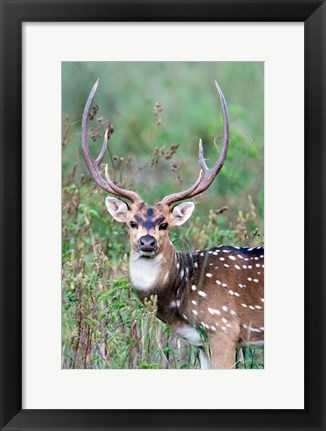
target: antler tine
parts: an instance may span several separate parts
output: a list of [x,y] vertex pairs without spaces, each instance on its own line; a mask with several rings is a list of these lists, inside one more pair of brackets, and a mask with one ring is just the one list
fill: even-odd
[[108,143],[108,130],[106,130],[102,147],[99,156],[95,159],[91,156],[87,142],[87,125],[90,107],[94,98],[99,82],[99,78],[95,83],[88,97],[84,110],[82,120],[82,149],[85,161],[90,172],[91,176],[98,186],[104,190],[116,196],[123,197],[133,202],[137,202],[141,200],[140,196],[136,193],[132,191],[123,189],[115,185],[110,178],[107,174],[108,183],[103,179],[99,171],[99,165],[103,159],[105,155],[107,149]]
[[99,155],[94,162],[98,165],[100,164],[104,157],[107,150],[108,144],[107,146],[108,140],[108,130],[106,130],[105,133],[103,143],[100,154]]
[[201,169],[197,180],[190,188],[187,189],[187,190],[164,197],[161,202],[163,204],[170,205],[175,202],[185,199],[189,194],[195,190],[200,183],[202,179],[202,175],[203,171]]
[[[111,193],[116,195],[117,196],[125,197],[126,198],[133,202],[138,202],[142,200],[139,195],[135,192],[128,190],[126,190],[114,184],[110,176],[109,172],[109,168],[107,164],[106,163],[105,170],[105,175],[108,185],[111,189],[112,191]],[[107,147],[108,133],[108,129],[107,129],[104,136],[104,141]],[[100,158],[101,154],[99,157]]]
[[[226,102],[222,91],[217,82],[215,80],[215,85],[219,95],[221,103],[223,120],[223,143],[221,152],[214,166],[210,169],[207,165],[204,159],[202,140],[199,140],[199,154],[198,159],[201,169],[201,171],[198,179],[194,185],[185,191],[167,196],[161,202],[170,205],[175,202],[193,197],[205,191],[210,186],[214,179],[221,169],[224,163],[228,149],[229,133],[229,122]],[[202,171],[204,175],[202,178]]]
[[205,174],[203,180],[198,186],[188,197],[190,198],[195,196],[205,191],[212,183],[217,175],[220,171],[224,163],[227,154],[229,137],[229,123],[227,107],[224,95],[216,80],[215,80],[215,85],[220,97],[221,105],[222,109],[223,123],[223,142],[221,152],[213,168],[209,169],[206,164],[203,154],[203,148],[201,138],[199,144],[199,163]]

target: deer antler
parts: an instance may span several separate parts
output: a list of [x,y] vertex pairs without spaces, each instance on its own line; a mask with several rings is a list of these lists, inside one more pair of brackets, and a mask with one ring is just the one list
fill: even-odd
[[105,155],[108,144],[108,130],[105,131],[103,144],[99,156],[95,159],[91,156],[87,142],[87,124],[89,115],[89,111],[99,83],[98,79],[92,89],[88,97],[84,110],[82,121],[82,141],[81,141],[84,158],[92,178],[97,184],[100,187],[104,190],[116,196],[122,197],[127,199],[134,203],[138,202],[142,200],[138,194],[132,191],[123,189],[114,184],[109,175],[108,167],[106,164],[105,172],[107,182],[103,179],[99,171],[99,166]]
[[201,169],[198,180],[190,188],[182,192],[172,194],[164,197],[161,203],[168,205],[186,199],[196,196],[205,191],[211,184],[223,166],[226,156],[228,147],[229,135],[229,122],[226,102],[222,91],[217,82],[215,81],[216,88],[219,94],[221,103],[224,127],[223,125],[223,143],[221,152],[215,164],[212,168],[208,168],[204,159],[202,141],[200,138],[199,143],[199,162]]

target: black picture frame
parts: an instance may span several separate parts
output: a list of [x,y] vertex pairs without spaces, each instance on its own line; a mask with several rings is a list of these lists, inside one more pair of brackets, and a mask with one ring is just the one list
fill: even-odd
[[[325,26],[326,8],[324,0],[308,0],[267,1],[261,0],[164,1],[56,0],[51,1],[41,0],[27,1],[1,0],[1,163],[0,174],[1,184],[0,239],[1,284],[0,383],[0,430],[68,430],[72,429],[93,430],[191,430],[212,429],[325,430],[326,426],[324,409],[326,405],[325,364],[326,336],[325,277],[325,108]],[[298,410],[176,410],[153,410],[22,410],[22,185],[22,22],[81,22],[114,21],[164,21],[285,22],[289,21],[304,22],[305,76],[305,169],[305,230],[304,235],[305,275],[305,409]],[[291,333],[286,334],[291,343]],[[292,244],[286,244],[287,252]],[[288,366],[285,357],[284,366]]]

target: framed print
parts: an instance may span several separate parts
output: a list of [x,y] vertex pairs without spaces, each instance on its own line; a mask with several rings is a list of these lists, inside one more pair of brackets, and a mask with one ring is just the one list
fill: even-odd
[[[325,339],[324,257],[325,3],[321,1],[232,2],[232,8],[224,2],[81,2],[77,1],[1,2],[2,31],[1,94],[1,162],[1,429],[211,429],[324,429],[325,380],[323,371]],[[199,162],[203,172],[197,181],[195,142],[200,139]],[[266,278],[262,283],[263,259],[266,241]],[[128,246],[132,248],[129,270],[131,290],[127,273]],[[157,271],[156,259],[171,259]],[[265,338],[265,351],[254,346]]]

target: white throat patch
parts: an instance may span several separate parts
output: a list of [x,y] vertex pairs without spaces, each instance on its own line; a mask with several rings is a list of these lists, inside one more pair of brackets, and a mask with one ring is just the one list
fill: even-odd
[[156,283],[160,273],[163,254],[160,254],[152,258],[142,256],[142,255],[136,252],[132,252],[130,257],[129,266],[129,273],[131,281],[135,289],[140,290],[146,290],[154,287]]

